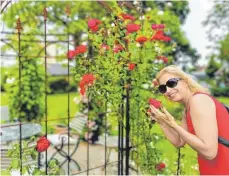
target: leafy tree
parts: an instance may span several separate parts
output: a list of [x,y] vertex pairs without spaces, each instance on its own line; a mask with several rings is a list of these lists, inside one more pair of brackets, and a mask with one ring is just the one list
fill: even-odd
[[226,1],[214,1],[214,3],[213,7],[208,15],[206,19],[203,23],[204,26],[208,29],[207,33],[209,40],[215,42],[213,43],[217,43],[217,41],[223,40],[225,37],[229,32],[229,27],[228,29],[229,23],[229,17],[228,19],[229,13],[229,3]]
[[[11,17],[20,16],[23,27],[27,30],[24,32],[33,33],[43,33],[43,11],[44,7],[47,7],[48,13],[48,17],[47,22],[49,25],[48,33],[65,33],[69,32],[73,37],[74,42],[71,43],[71,46],[74,47],[83,41],[82,34],[86,33],[87,31],[86,23],[84,21],[85,18],[90,17],[104,18],[109,14],[104,7],[102,8],[97,2],[93,1],[88,1],[84,2],[80,1],[67,2],[63,1],[58,2],[50,1],[43,2],[35,1],[20,1],[11,5],[4,13],[2,20],[6,23],[7,27],[11,29],[15,27],[15,23],[16,19]],[[171,51],[167,54],[173,56],[175,61],[181,60],[187,57],[194,65],[199,57],[195,49],[191,48],[189,42],[180,27],[184,22],[189,11],[188,2],[184,1],[180,2],[142,1],[142,6],[145,10],[142,12],[147,13],[147,8],[151,8],[152,14],[161,10],[165,12],[160,18],[162,21],[160,22],[168,23],[169,28],[168,33],[174,36],[173,39],[177,46],[174,50]],[[127,8],[123,10],[135,15],[141,13],[135,9],[137,8]],[[70,4],[70,15],[68,20],[64,14],[67,4]],[[65,42],[61,42],[55,45],[61,51],[63,51],[63,46],[67,47]],[[113,1],[111,2],[105,2],[113,9],[115,9],[115,2]],[[55,36],[59,40],[66,41],[67,36]],[[38,56],[45,54],[40,51],[34,50],[33,53]],[[61,57],[66,57],[62,54],[66,52],[65,51],[60,53]],[[153,18],[156,18],[152,15],[152,21],[156,22]],[[123,9],[126,6],[122,6]],[[176,17],[172,19],[173,16]]]
[[218,56],[221,61],[221,62],[223,65],[223,69],[222,73],[221,80],[225,85],[225,86],[229,86],[229,33],[228,33],[224,40],[220,41],[219,56]]
[[221,67],[220,63],[219,63],[215,61],[215,57],[213,56],[212,56],[208,64],[208,66],[206,70],[206,72],[209,78],[211,78],[211,79],[215,77],[216,70],[217,72],[220,67]]
[[[210,61],[208,65],[207,74],[211,77],[216,76],[215,73],[217,73],[217,87],[221,83],[225,86],[229,86],[229,78],[228,80],[229,72],[229,63],[228,65],[229,59],[229,18],[228,20],[229,12],[229,3],[225,1],[214,1],[214,5],[206,19],[203,23],[204,26],[207,27],[208,31],[208,37],[211,42],[213,42],[212,50],[212,54],[210,54],[209,59],[210,57]],[[221,64],[218,64],[214,62],[214,58],[218,60]]]
[[[172,16],[166,16],[164,13],[161,18],[163,23],[164,23],[168,24],[169,30],[169,34],[173,36],[173,40],[177,45],[176,49],[172,50],[168,55],[172,55],[175,61],[189,62],[195,65],[200,56],[197,52],[197,50],[191,47],[189,42],[180,28],[176,28],[184,23],[188,14],[190,10],[189,11],[188,1],[142,1],[143,11],[144,14],[148,14],[148,11],[150,11],[153,9],[157,9],[157,11],[161,11],[158,13],[169,12]],[[172,17],[174,14],[178,19],[174,20]]]
[[7,79],[10,80],[6,85],[6,90],[8,94],[9,98],[9,106],[11,119],[15,119],[13,118],[19,119],[22,121],[31,121],[36,119],[37,120],[42,118],[44,114],[44,73],[43,65],[39,64],[39,59],[26,59],[28,60],[23,60],[21,71],[21,79],[19,79],[19,67],[14,67],[11,69],[11,73],[9,74]]

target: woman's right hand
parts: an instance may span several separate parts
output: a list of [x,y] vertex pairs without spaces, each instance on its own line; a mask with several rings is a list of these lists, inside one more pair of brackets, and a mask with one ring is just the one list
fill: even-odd
[[155,114],[151,111],[146,113],[150,116],[150,118],[151,120],[157,122],[157,123],[161,123],[161,121],[160,120],[156,118]]
[[153,122],[157,122],[161,127],[169,127],[165,124],[167,123],[165,123],[161,120],[155,117],[157,116],[151,111],[146,113],[150,116],[150,118]]

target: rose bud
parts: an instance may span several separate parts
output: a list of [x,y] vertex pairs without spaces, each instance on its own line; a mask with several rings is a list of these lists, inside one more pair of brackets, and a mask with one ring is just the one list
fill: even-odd
[[157,171],[161,171],[166,167],[164,163],[162,162],[158,164],[155,166],[155,168]]

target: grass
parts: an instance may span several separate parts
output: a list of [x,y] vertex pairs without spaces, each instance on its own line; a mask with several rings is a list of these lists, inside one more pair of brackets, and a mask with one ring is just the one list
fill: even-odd
[[[188,174],[195,175],[199,175],[197,159],[197,154],[189,145],[185,145],[182,149],[181,147],[181,153],[180,166],[181,174],[190,175]],[[177,169],[178,149],[173,146],[169,141],[165,139],[159,142],[156,147],[158,150],[162,152],[162,155],[161,160],[165,163],[167,167],[174,169]],[[153,131],[154,129],[154,132],[160,135],[163,135],[163,133],[159,126],[160,125],[155,125]],[[176,170],[173,170],[173,173],[176,173]]]
[[[68,95],[66,94],[53,94],[47,96],[48,106],[48,118],[49,120],[59,118],[67,117],[68,115]],[[69,102],[70,108],[70,116],[74,116],[77,110],[77,105],[73,102],[73,98],[75,97],[79,97],[77,93],[70,93],[70,104]],[[8,105],[9,100],[7,94],[5,93],[1,93],[1,101],[0,105],[3,106]]]
[[217,98],[218,100],[228,106],[229,106],[229,97],[221,97]]

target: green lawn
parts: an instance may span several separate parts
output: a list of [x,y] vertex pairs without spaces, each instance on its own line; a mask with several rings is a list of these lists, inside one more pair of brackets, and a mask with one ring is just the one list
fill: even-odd
[[[197,155],[196,153],[190,146],[186,145],[182,148],[181,149],[181,157],[180,162],[181,174],[184,175],[199,175],[197,160]],[[162,152],[162,157],[161,159],[166,165],[169,169],[173,169],[173,173],[176,173],[177,164],[178,154],[178,149],[175,148],[169,141],[165,139],[158,143],[156,147],[158,150]],[[157,133],[163,135],[162,131],[159,126],[160,125],[155,125],[153,128],[155,133]]]
[[[68,115],[68,95],[66,94],[55,94],[51,95],[48,95],[47,99],[48,101],[48,119],[53,119],[67,117]],[[73,98],[76,97],[78,97],[78,94],[76,93],[70,93],[70,101],[69,105],[70,109],[70,116],[72,116],[76,113],[77,109],[77,105],[73,102]],[[3,106],[3,105],[7,105],[9,100],[8,101],[8,96],[4,93],[2,93],[1,96],[1,101],[0,105]]]
[[219,101],[227,105],[228,107],[229,105],[229,97],[220,97],[216,99],[220,100]]

